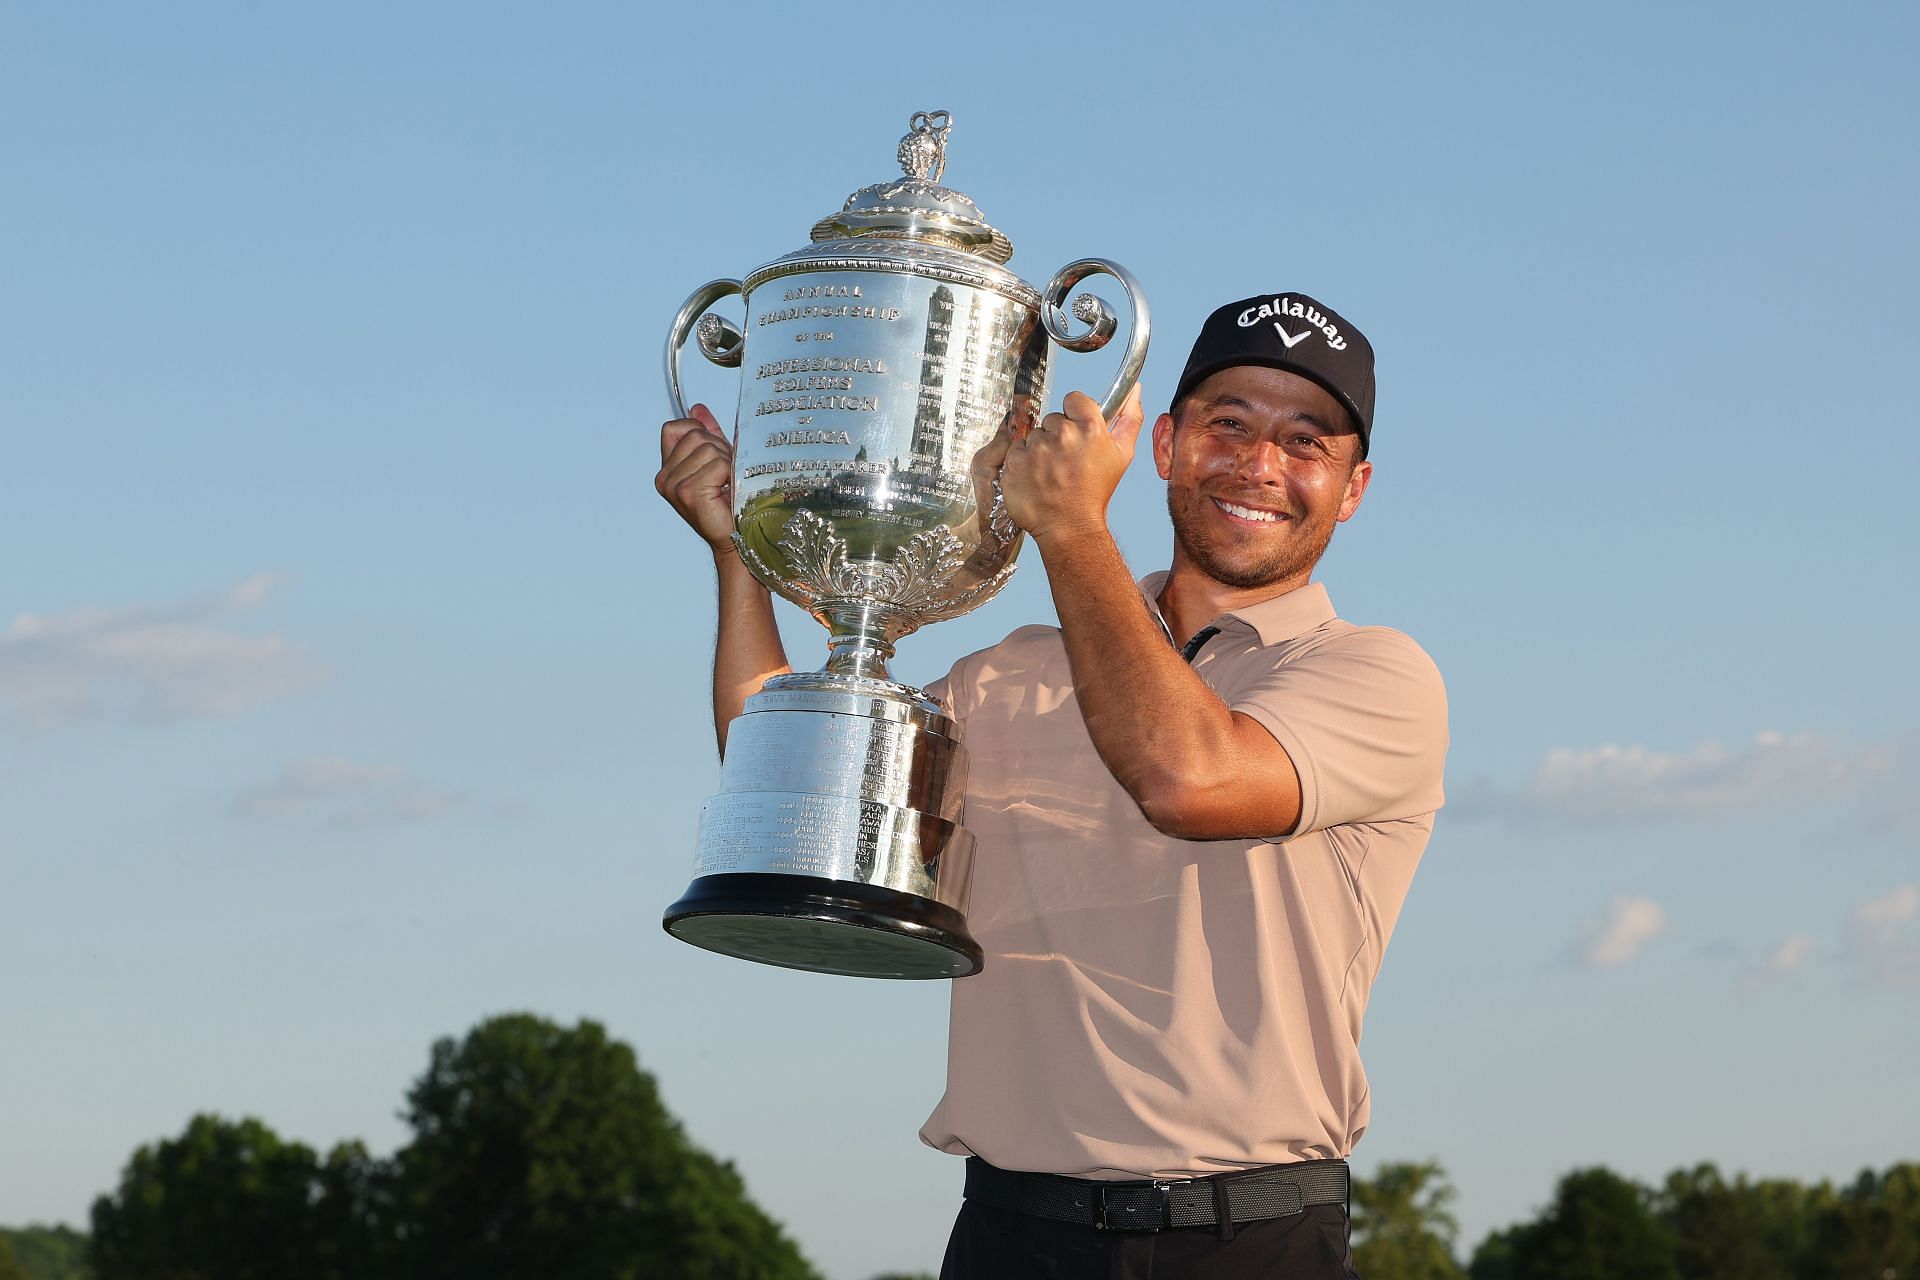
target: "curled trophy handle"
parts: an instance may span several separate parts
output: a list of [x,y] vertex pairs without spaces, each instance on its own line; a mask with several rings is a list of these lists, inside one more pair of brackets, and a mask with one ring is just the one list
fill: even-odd
[[700,286],[685,300],[674,319],[665,345],[665,371],[671,407],[676,418],[688,417],[679,374],[679,357],[690,330],[694,333],[701,352],[711,363],[730,368],[739,367],[744,351],[744,336],[736,325],[723,317],[706,313],[707,309],[722,298],[743,293],[742,282],[734,279],[716,279]]
[[1150,332],[1150,317],[1147,301],[1139,283],[1127,269],[1107,259],[1087,258],[1070,263],[1056,273],[1043,292],[1042,322],[1049,336],[1063,348],[1077,352],[1092,352],[1106,345],[1117,329],[1117,319],[1103,301],[1091,294],[1082,294],[1071,304],[1074,318],[1091,327],[1077,338],[1068,333],[1066,313],[1060,308],[1070,290],[1091,274],[1108,274],[1122,283],[1134,313],[1128,344],[1113,384],[1101,402],[1101,414],[1110,421],[1137,382],[1147,354]]

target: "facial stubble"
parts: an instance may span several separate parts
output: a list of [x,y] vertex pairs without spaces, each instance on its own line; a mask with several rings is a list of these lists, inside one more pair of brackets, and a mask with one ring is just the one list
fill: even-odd
[[[1202,492],[1190,491],[1181,496],[1171,484],[1167,492],[1168,511],[1178,544],[1185,557],[1212,580],[1237,589],[1256,589],[1281,583],[1311,571],[1330,543],[1334,521],[1328,520],[1323,527],[1298,526],[1290,536],[1249,564],[1234,564],[1214,542],[1204,526],[1208,515],[1200,506],[1214,501]],[[1290,512],[1284,519],[1298,524]]]

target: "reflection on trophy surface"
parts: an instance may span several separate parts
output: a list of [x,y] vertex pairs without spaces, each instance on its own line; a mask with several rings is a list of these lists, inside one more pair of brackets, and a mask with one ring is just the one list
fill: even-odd
[[[958,977],[978,971],[982,956],[963,919],[973,839],[959,823],[967,762],[952,717],[927,693],[891,680],[886,665],[897,640],[926,624],[970,612],[1007,583],[1023,536],[1005,515],[992,468],[978,458],[1004,424],[1022,434],[1043,411],[1054,346],[1082,353],[1104,347],[1119,325],[1101,300],[1082,293],[1071,310],[1085,331],[1073,336],[1060,303],[1084,277],[1103,272],[1123,283],[1134,314],[1128,345],[1102,410],[1111,417],[1140,373],[1150,324],[1144,296],[1124,268],[1097,258],[1068,264],[1039,292],[1004,268],[1013,247],[965,194],[940,186],[951,119],[944,111],[916,113],[898,152],[904,176],[860,190],[812,229],[812,244],[737,279],[703,284],[680,309],[667,340],[667,380],[675,414],[685,416],[678,362],[690,334],[708,360],[743,371],[734,435],[733,499],[738,552],[758,579],[828,627],[827,666],[772,679],[729,727],[721,790],[703,810],[693,882],[663,921],[672,934],[709,950],[787,967],[871,977]],[[745,330],[706,309],[733,293],[745,300]]]

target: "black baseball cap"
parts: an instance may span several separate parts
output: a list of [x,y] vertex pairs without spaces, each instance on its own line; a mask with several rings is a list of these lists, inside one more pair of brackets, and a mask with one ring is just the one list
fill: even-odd
[[1368,452],[1375,397],[1374,354],[1369,341],[1340,315],[1307,295],[1297,293],[1270,293],[1221,306],[1209,316],[1197,338],[1173,399],[1176,404],[1204,379],[1225,368],[1242,365],[1266,366],[1302,375],[1323,386],[1349,409],[1360,438],[1360,457]]

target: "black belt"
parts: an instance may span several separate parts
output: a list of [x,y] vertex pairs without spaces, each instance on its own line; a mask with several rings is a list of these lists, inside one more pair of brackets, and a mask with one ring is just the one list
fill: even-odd
[[1310,1205],[1344,1204],[1348,1199],[1349,1175],[1345,1160],[1315,1160],[1192,1179],[1137,1181],[1093,1180],[1002,1170],[975,1156],[966,1160],[964,1197],[998,1208],[1108,1230],[1151,1231],[1179,1227],[1219,1225],[1223,1209],[1232,1223],[1289,1216]]

